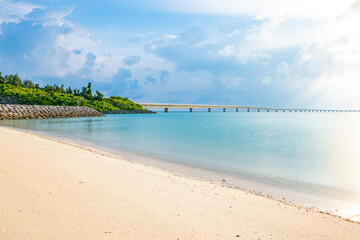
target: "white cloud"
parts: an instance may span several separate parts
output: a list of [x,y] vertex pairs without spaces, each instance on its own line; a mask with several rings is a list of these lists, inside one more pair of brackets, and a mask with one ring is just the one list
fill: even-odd
[[227,45],[222,48],[223,49],[218,50],[218,55],[223,56],[227,56],[225,57],[231,56],[235,54],[234,50],[234,46],[230,45]]
[[262,84],[265,85],[270,84],[272,80],[270,76],[266,76],[262,78]]
[[304,0],[300,1],[296,0],[275,0],[271,1],[267,0],[254,0],[250,1],[228,0],[155,0],[150,2],[143,0],[138,0],[131,3],[135,6],[147,9],[169,12],[175,12],[197,14],[231,15],[237,16],[241,15],[254,17],[256,15],[259,19],[270,18],[276,16],[280,16],[288,18],[305,18],[328,19],[335,16],[349,8],[354,2],[354,0],[331,1],[327,0]]
[[179,36],[171,34],[167,34],[162,37],[154,39],[150,41],[149,40],[148,47],[149,49],[154,50],[158,48],[165,47],[173,44],[177,44],[179,43],[175,40],[179,39]]
[[34,9],[31,13],[27,15],[27,19],[31,19],[33,21],[37,23],[43,24],[45,26],[52,25],[57,26],[61,26],[65,24],[69,24],[70,22],[65,20],[65,16],[66,17],[73,12],[73,8],[67,7],[59,7],[57,8],[48,8],[44,11],[45,8],[41,9],[40,8]]
[[[259,78],[262,84],[273,83],[269,87],[279,83],[278,88],[301,89],[304,94],[299,97],[299,102],[309,99],[319,99],[313,104],[324,104],[332,102],[351,104],[355,102],[359,90],[360,68],[360,35],[357,30],[360,20],[360,1],[347,11],[345,10],[355,1],[349,0],[338,1],[312,0],[297,1],[293,0],[279,0],[275,1],[261,0],[246,1],[230,0],[217,1],[213,0],[181,1],[154,0],[151,4],[144,0],[143,8],[174,12],[243,16],[247,16],[253,26],[249,26],[246,22],[234,25],[221,35],[216,31],[216,26],[199,23],[200,27],[190,28],[181,34],[172,29],[163,29],[166,34],[161,37],[157,34],[139,35],[134,38],[132,47],[128,48],[117,42],[108,43],[101,40],[90,30],[79,23],[74,23],[66,18],[73,9],[45,7],[27,3],[0,0],[0,23],[16,25],[9,36],[16,35],[29,28],[27,33],[19,36],[28,36],[29,49],[22,51],[21,46],[15,45],[20,57],[13,62],[11,72],[17,72],[18,64],[36,75],[63,77],[71,74],[100,81],[110,81],[119,68],[125,68],[124,58],[128,56],[141,56],[141,60],[136,64],[127,66],[135,79],[139,79],[139,86],[144,87],[144,92],[164,93],[172,91],[199,91],[211,86],[221,86],[232,89]],[[151,75],[158,79],[159,72],[165,69],[170,72],[166,82],[154,81],[153,85],[146,85],[142,80]],[[12,55],[2,54],[6,49],[1,49],[1,67],[10,65]],[[28,25],[17,29],[25,20],[34,22],[33,28]],[[256,71],[264,71],[262,78],[255,74]],[[247,64],[251,64],[251,70],[247,71]],[[139,0],[132,3],[139,7]]]
[[21,2],[17,2],[5,0],[1,1],[0,2],[0,24],[6,22],[4,23],[13,22],[17,23],[22,19],[24,19],[26,15],[33,11],[34,8],[39,8],[42,6],[38,5],[29,3]]
[[221,82],[225,85],[226,85],[227,88],[235,88],[239,86],[242,80],[242,78],[240,77],[223,77],[221,80]]
[[260,52],[254,51],[249,50],[245,48],[241,49],[236,54],[236,61],[240,64],[254,63],[258,63],[262,65],[266,65],[268,60],[271,58],[271,55],[267,53]]
[[[0,60],[2,71],[9,73],[16,72],[27,78],[35,78],[38,76],[44,76],[54,78],[66,78],[67,75],[75,75],[79,76],[79,82],[82,78],[93,79],[96,81],[108,81],[116,73],[118,69],[126,65],[121,61],[124,57],[134,54],[141,55],[145,54],[142,46],[136,49],[131,49],[118,47],[108,46],[86,27],[79,23],[68,20],[67,17],[73,10],[67,7],[41,7],[21,2],[3,1],[0,0],[0,19],[8,19],[9,21],[3,23],[3,40],[12,43],[15,48],[16,45],[16,51],[8,50],[0,47]],[[135,69],[148,68],[163,69],[165,65],[162,60],[148,54],[143,57],[142,65],[138,64]],[[90,65],[87,63],[91,55],[95,56]],[[176,37],[170,35],[165,37],[166,40],[170,40]],[[11,13],[11,18],[4,14],[5,10]],[[18,41],[26,38],[28,41]],[[20,70],[17,65],[22,65]],[[6,27],[11,24],[10,28]],[[13,37],[16,41],[12,41]]]
[[322,107],[330,107],[334,106],[340,108],[344,106],[352,108],[360,108],[359,101],[358,103],[360,88],[360,32],[356,30],[360,21],[360,9],[356,7],[360,4],[359,0],[357,5],[319,27],[319,37],[302,45],[294,61],[288,66],[281,64],[278,67],[277,72],[282,73],[287,72],[287,68],[292,70],[288,76],[289,81],[293,81],[294,86],[301,84],[307,86],[307,90],[299,97],[298,102],[304,101],[308,98],[315,99],[312,105]]
[[277,67],[275,72],[277,76],[282,77],[286,76],[285,77],[289,76],[291,72],[290,71],[290,67],[288,63],[286,62],[281,62]]
[[229,38],[232,38],[239,35],[243,32],[241,29],[238,29],[234,30],[225,37]]
[[271,20],[263,21],[262,25],[258,26],[252,26],[248,31],[247,35],[245,36],[245,40],[248,42],[264,42],[269,43],[273,46],[274,42],[278,40],[278,38],[275,34],[277,33],[277,29],[282,22],[281,20],[277,19],[273,20]]

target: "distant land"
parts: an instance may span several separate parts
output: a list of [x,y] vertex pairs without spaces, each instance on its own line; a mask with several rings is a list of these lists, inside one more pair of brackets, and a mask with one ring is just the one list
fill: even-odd
[[12,75],[12,74],[3,76],[0,71],[0,103],[30,105],[45,105],[68,106],[83,106],[92,108],[100,112],[111,113],[144,113],[149,112],[140,105],[131,101],[127,97],[113,96],[107,98],[101,93],[96,90],[94,95],[90,82],[86,87],[72,89],[71,87],[65,88],[64,85],[59,86],[56,84],[52,86],[47,85],[41,88],[39,84],[34,83],[30,80],[21,80],[17,74]]

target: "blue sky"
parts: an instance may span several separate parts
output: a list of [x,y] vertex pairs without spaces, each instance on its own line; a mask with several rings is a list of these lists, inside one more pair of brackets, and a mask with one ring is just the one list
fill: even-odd
[[42,84],[62,84],[80,87],[91,81],[93,85],[107,96],[116,95],[126,96],[137,102],[165,102],[184,103],[235,104],[261,106],[294,107],[360,108],[360,35],[358,29],[360,18],[360,1],[352,0],[332,1],[258,0],[248,1],[226,0],[158,0],[148,1],[142,0],[62,1],[58,0],[18,1],[0,0],[0,71],[4,74],[17,73],[24,79],[29,79]]

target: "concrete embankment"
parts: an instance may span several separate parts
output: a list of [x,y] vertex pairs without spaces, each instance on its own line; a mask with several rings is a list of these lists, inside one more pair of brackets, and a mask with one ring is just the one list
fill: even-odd
[[13,119],[35,119],[58,118],[68,118],[83,117],[87,117],[104,116],[103,114],[93,109],[88,107],[72,106],[61,106],[39,105],[26,105],[4,104],[0,104],[0,120]]

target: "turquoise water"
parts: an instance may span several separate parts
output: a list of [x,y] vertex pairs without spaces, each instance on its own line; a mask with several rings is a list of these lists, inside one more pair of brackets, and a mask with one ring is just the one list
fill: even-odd
[[[304,202],[317,207],[326,206],[325,210],[336,210],[348,218],[357,219],[360,212],[360,113],[274,113],[198,112],[194,113],[182,112],[171,112],[147,115],[108,115],[103,118],[54,119],[2,121],[1,125],[27,129],[62,139],[68,139],[88,145],[120,151],[134,152],[162,160],[215,171],[235,178],[244,179],[263,184],[264,192],[272,194],[269,186],[309,195],[314,199],[318,197],[315,202]],[[294,195],[295,200],[301,203],[301,194],[298,198]]]

